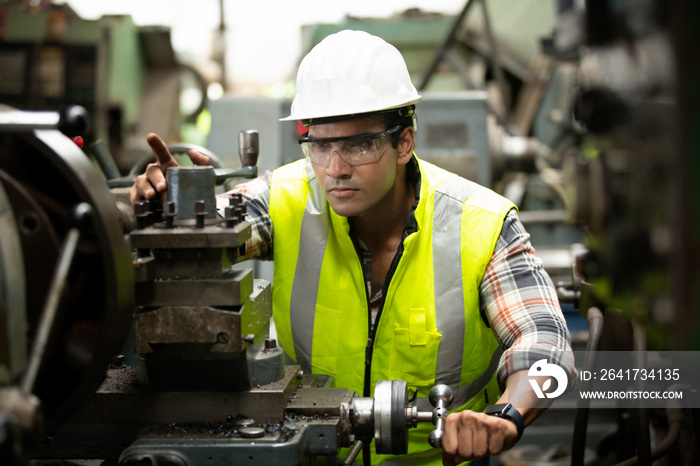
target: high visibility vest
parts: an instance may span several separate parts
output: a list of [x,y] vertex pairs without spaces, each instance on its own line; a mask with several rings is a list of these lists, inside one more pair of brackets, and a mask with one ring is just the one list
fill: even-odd
[[[288,354],[308,373],[333,375],[336,385],[363,395],[366,362],[370,364],[370,389],[379,380],[407,380],[410,395],[417,391],[421,411],[433,409],[427,402],[428,393],[435,384],[444,383],[451,387],[456,397],[450,409],[480,410],[500,397],[495,375],[500,353],[499,346],[492,331],[482,319],[479,307],[479,286],[501,231],[505,216],[515,205],[490,190],[418,159],[421,175],[419,203],[414,213],[418,228],[403,241],[403,252],[390,280],[376,327],[376,334],[369,348],[368,302],[361,263],[350,236],[348,220],[332,212],[308,162],[301,160],[275,170],[271,183],[270,210],[274,231],[273,314],[279,342]],[[428,424],[410,430],[409,452],[429,450],[427,435],[434,427]]]

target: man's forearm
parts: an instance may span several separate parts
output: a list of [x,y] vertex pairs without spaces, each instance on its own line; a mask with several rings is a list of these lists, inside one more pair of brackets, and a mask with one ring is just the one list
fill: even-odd
[[[525,427],[529,425],[547,409],[553,401],[549,399],[541,399],[537,397],[529,381],[530,377],[527,371],[523,370],[511,374],[506,380],[506,389],[498,400],[498,404],[505,403],[511,403],[518,411],[522,415]],[[539,384],[543,380],[538,380]],[[547,380],[547,377],[542,378]]]

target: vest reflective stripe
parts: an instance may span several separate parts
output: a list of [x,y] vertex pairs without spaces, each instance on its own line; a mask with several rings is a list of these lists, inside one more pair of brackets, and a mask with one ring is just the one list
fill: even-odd
[[291,317],[289,312],[291,297],[290,293],[276,291],[275,283],[292,283],[296,275],[299,249],[301,245],[301,229],[309,193],[306,174],[303,168],[292,165],[287,165],[275,170],[272,181],[269,211],[271,218],[279,225],[284,227],[279,230],[289,232],[283,235],[275,235],[274,248],[273,313],[279,343],[293,360],[297,359],[292,333]]
[[[309,193],[309,196],[301,225],[300,242],[300,249],[309,252],[298,258],[295,272],[293,290],[299,291],[292,294],[290,300],[290,308],[300,310],[291,316],[291,326],[297,363],[301,366],[304,371],[311,371],[311,366],[315,308],[305,303],[315,302],[318,291],[320,275],[308,273],[321,269],[328,237],[328,213],[323,208],[323,201],[318,197],[323,195],[318,191]],[[307,282],[302,286],[301,280]]]
[[[491,355],[499,347],[491,329],[484,326],[479,307],[479,288],[487,265],[490,260],[503,225],[503,220],[509,211],[516,207],[508,200],[487,189],[481,189],[469,197],[464,204],[464,212],[462,216],[461,239],[462,271],[471,270],[471,275],[464,278],[464,293],[465,311],[467,315],[465,332],[473,339],[463,346],[463,366],[460,385],[464,386],[480,377],[488,369],[482,358],[482,364],[467,367],[466,362],[474,356],[474,349],[479,348],[479,355]],[[488,251],[488,257],[483,257],[483,251]]]
[[[459,232],[463,208],[461,203],[454,200],[458,196],[461,183],[459,177],[442,184],[435,196],[433,213],[433,262],[442,265],[434,268],[434,282],[436,306],[436,321],[442,335],[441,343],[439,347],[436,377],[436,383],[442,383],[456,388],[460,382],[462,363],[462,350],[464,343],[465,317],[462,282],[461,245],[455,238],[455,231]],[[474,193],[461,193],[468,196]],[[474,191],[478,188],[474,185]]]

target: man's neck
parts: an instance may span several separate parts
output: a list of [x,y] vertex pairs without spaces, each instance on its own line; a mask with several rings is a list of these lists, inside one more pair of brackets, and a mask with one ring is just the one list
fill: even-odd
[[414,187],[407,183],[404,169],[397,172],[396,183],[392,189],[379,204],[369,211],[352,218],[354,232],[366,245],[372,253],[384,248],[397,246],[403,232],[407,216],[415,200]]

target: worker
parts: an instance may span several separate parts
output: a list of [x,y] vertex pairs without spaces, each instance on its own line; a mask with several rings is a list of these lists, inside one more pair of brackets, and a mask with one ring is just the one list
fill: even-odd
[[[279,342],[289,356],[307,372],[334,376],[336,385],[370,397],[377,380],[407,380],[410,394],[424,400],[433,386],[442,382],[452,388],[455,398],[445,425],[442,451],[430,448],[427,438],[433,426],[428,423],[410,431],[408,456],[372,456],[371,464],[441,464],[453,464],[497,454],[512,447],[542,409],[521,403],[514,409],[515,386],[530,388],[526,370],[544,357],[571,375],[574,369],[569,336],[551,280],[542,267],[517,216],[516,205],[492,191],[421,160],[414,153],[417,94],[400,51],[382,39],[361,31],[342,31],[324,38],[300,63],[291,114],[282,120],[301,121],[307,131],[299,140],[304,157],[236,188],[245,198],[252,231],[246,258],[274,259],[273,315]],[[135,182],[130,191],[131,202],[150,199],[167,189],[166,168],[176,165],[163,140],[151,133],[147,139],[157,158]],[[192,150],[189,156],[196,165],[209,163],[204,155]]]

